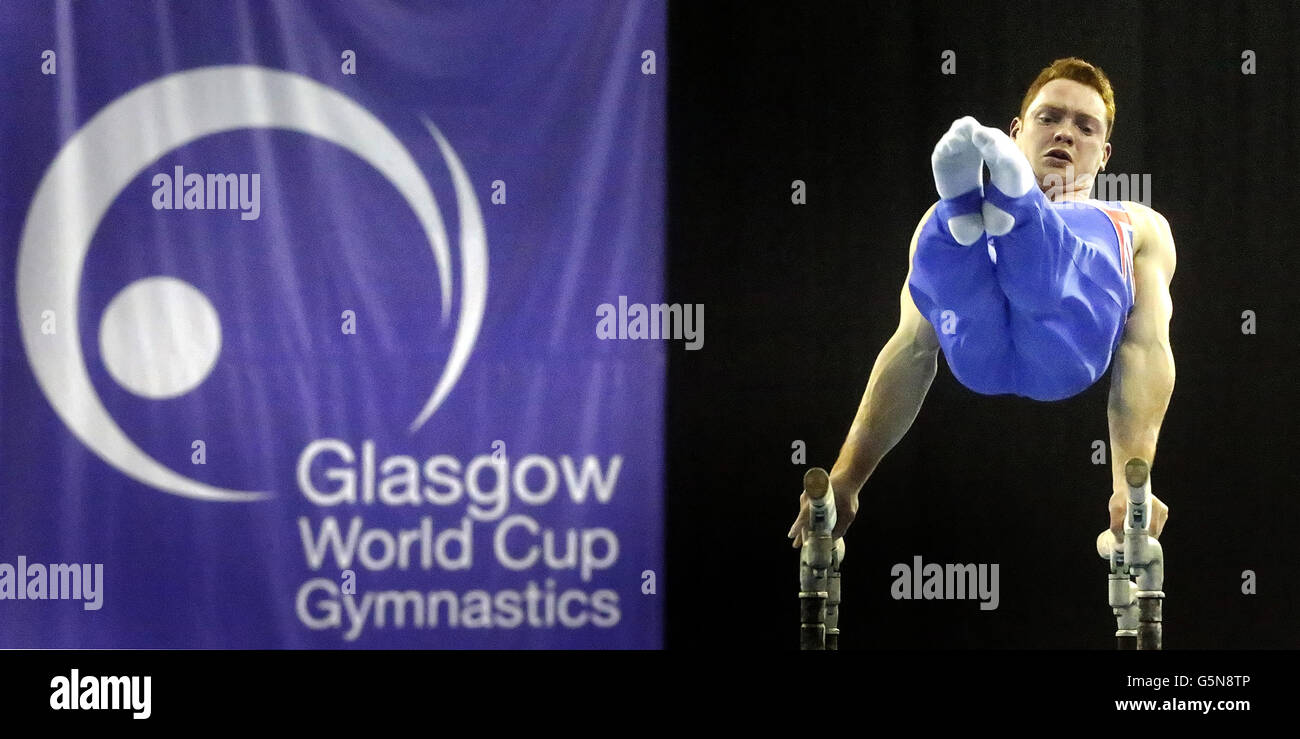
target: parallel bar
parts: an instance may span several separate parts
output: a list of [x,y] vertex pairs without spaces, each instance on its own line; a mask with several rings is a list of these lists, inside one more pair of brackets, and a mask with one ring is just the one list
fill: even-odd
[[1152,506],[1151,501],[1150,468],[1148,461],[1133,457],[1125,464],[1125,476],[1129,491],[1124,530],[1124,542],[1121,546],[1105,531],[1098,540],[1098,553],[1111,561],[1108,600],[1117,619],[1116,649],[1159,650],[1163,648],[1163,585],[1164,561],[1162,545],[1150,535]]
[[831,537],[836,521],[836,509],[828,475],[823,468],[810,468],[804,477],[804,492],[808,499],[810,509],[809,526],[800,551],[800,650],[838,649],[838,635],[839,578],[837,553],[842,554],[842,542],[838,547]]

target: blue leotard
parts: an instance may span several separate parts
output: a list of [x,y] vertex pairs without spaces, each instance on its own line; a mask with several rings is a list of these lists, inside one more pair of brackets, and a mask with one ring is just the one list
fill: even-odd
[[940,202],[918,238],[908,287],[918,309],[933,325],[951,372],[964,386],[983,394],[1013,394],[1044,401],[1066,399],[1090,387],[1108,368],[1135,298],[1133,279],[1133,233],[1129,214],[1120,202],[1094,200],[1052,203],[1036,188],[1020,198],[1011,198],[987,184],[982,198],[1015,217],[1015,226],[1010,232],[962,247],[946,228],[949,217],[980,210],[980,191]]

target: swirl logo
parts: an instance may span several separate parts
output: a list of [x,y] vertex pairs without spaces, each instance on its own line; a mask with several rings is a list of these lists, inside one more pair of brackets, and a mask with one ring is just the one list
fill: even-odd
[[[89,378],[76,323],[82,272],[92,236],[119,193],[149,165],[170,151],[206,136],[250,127],[285,129],[324,139],[357,155],[390,181],[416,215],[432,249],[438,271],[443,324],[450,319],[452,300],[451,256],[447,234],[431,188],[406,148],[382,122],[351,99],[311,78],[277,70],[243,65],[202,68],[169,75],[136,88],[108,105],[66,142],[41,179],[27,214],[18,254],[17,294],[23,343],[37,382],[63,423],[94,453],[129,477],[167,493],[208,501],[247,501],[267,497],[270,492],[224,489],[178,474],[141,450],[109,415]],[[116,294],[103,314],[98,338],[104,363],[113,379],[136,395],[154,400],[176,397],[196,388],[208,376],[221,350],[220,322],[209,300],[195,287],[173,277],[154,276],[135,281]],[[467,174],[453,149],[429,119],[422,119],[448,166],[457,201],[462,279],[459,314],[448,361],[426,402],[408,426],[412,433],[425,424],[452,390],[466,364],[482,324],[487,288],[487,247],[482,215]],[[46,335],[41,332],[42,313],[48,310],[74,323],[73,330]]]

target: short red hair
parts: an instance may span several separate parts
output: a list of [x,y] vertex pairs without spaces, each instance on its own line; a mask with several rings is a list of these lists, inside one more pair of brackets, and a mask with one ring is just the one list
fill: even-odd
[[1113,88],[1108,78],[1100,68],[1079,58],[1071,57],[1056,60],[1042,70],[1029,88],[1022,102],[1019,116],[1023,119],[1027,112],[1028,108],[1043,86],[1056,79],[1068,79],[1088,86],[1096,90],[1102,98],[1106,112],[1106,133],[1105,140],[1109,141],[1113,128],[1116,108]]

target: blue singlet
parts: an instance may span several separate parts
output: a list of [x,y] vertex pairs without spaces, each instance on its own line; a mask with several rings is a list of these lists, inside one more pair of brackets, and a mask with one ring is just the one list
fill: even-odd
[[1036,188],[1020,198],[1011,198],[986,183],[983,198],[1015,217],[1015,226],[1009,233],[961,247],[945,225],[951,216],[978,211],[981,199],[978,189],[952,200],[941,200],[919,235],[908,286],[917,308],[933,325],[950,369],[963,385],[982,394],[1014,394],[1048,402],[1071,397],[1091,386],[1106,371],[1122,337],[1124,324],[1134,302],[1132,224],[1122,203],[1090,200],[1052,203]]

